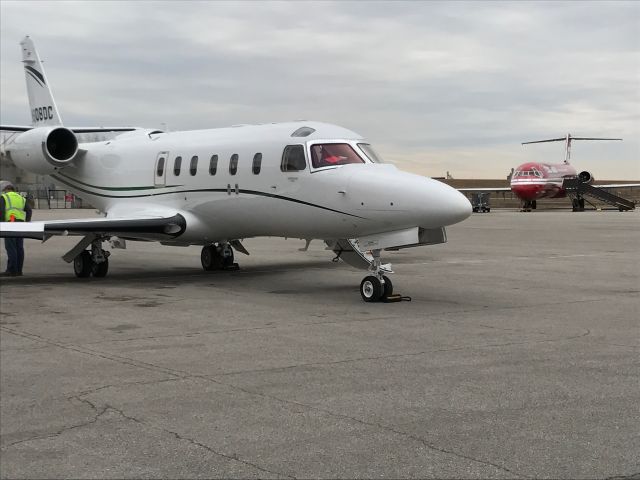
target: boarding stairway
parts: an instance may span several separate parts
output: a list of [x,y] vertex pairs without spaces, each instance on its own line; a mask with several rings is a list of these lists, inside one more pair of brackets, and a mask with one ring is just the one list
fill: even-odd
[[568,178],[564,180],[563,187],[569,196],[573,201],[574,210],[579,209],[584,210],[584,197],[591,197],[619,209],[621,211],[635,210],[635,203],[626,199],[613,194],[604,189],[583,182],[577,178]]

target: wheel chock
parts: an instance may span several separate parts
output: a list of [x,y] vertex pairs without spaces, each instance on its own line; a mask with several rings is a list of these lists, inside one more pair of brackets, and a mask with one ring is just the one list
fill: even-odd
[[404,300],[407,301],[411,301],[411,297],[407,296],[403,296],[399,294],[391,294],[391,295],[381,298],[382,302],[387,303],[391,303],[400,302]]

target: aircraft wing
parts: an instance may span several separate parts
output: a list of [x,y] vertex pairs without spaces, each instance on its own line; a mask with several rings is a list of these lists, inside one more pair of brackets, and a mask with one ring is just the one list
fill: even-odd
[[[131,127],[71,127],[67,128],[77,134],[88,133],[98,133],[121,132],[125,132],[137,130],[139,128]],[[1,125],[0,127],[0,131],[13,132],[25,132],[34,128],[35,127],[29,126]]]
[[477,188],[457,188],[458,191],[463,192],[510,192],[512,188],[508,187],[479,187]]
[[179,214],[170,217],[146,216],[123,218],[73,219],[49,221],[17,222],[0,222],[0,237],[18,237],[45,240],[55,235],[72,235],[85,236],[89,235],[106,236],[115,236],[126,239],[156,241],[172,239],[182,234],[186,228],[186,222],[183,216]]

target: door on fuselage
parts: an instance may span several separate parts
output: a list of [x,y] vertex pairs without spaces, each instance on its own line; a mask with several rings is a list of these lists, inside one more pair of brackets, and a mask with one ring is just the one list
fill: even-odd
[[155,164],[154,177],[154,187],[164,187],[166,184],[166,173],[168,166],[169,151],[164,151],[158,153]]

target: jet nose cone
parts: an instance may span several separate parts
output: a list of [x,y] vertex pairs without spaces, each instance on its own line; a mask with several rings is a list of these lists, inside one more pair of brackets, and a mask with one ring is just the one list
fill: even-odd
[[451,225],[463,221],[471,215],[472,211],[472,207],[469,201],[465,196],[455,189],[439,181],[428,178],[415,176],[413,186],[411,192],[416,201],[415,207],[420,216],[419,225],[425,228],[436,228]]
[[449,198],[448,214],[450,219],[449,225],[463,221],[471,215],[472,211],[472,205],[465,195],[451,187],[449,187],[450,191],[448,192]]

